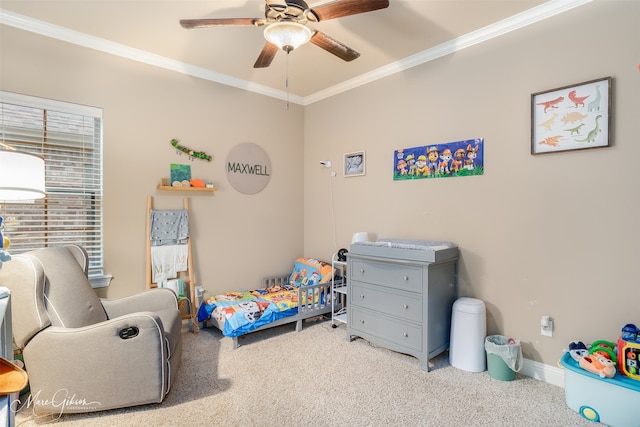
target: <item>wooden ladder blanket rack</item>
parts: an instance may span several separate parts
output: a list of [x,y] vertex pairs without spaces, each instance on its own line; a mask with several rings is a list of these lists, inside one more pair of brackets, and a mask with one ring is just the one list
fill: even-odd
[[[179,299],[178,305],[182,309],[186,303],[187,313],[183,313],[182,320],[191,320],[192,332],[198,334],[197,310],[196,303],[196,284],[195,273],[193,267],[193,262],[192,237],[190,232],[187,241],[188,254],[187,263],[187,271],[178,273],[179,278],[184,280],[185,286],[188,286],[189,298]],[[151,195],[147,199],[147,205],[146,258],[146,289],[157,288],[158,284],[152,282],[152,275],[151,240],[151,222],[153,206],[153,201]],[[183,207],[189,217],[189,200],[185,197],[183,200]]]

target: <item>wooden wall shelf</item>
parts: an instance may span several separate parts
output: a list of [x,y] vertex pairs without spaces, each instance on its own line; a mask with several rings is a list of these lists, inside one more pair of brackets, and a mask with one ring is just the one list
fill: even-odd
[[209,192],[216,192],[218,188],[196,187],[180,187],[166,186],[158,185],[157,188],[158,190],[169,191],[184,191]]

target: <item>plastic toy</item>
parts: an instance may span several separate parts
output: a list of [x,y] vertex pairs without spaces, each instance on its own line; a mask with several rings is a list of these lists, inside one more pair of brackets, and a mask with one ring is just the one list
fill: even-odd
[[640,343],[640,329],[636,325],[632,324],[626,324],[622,329],[621,338],[626,341]]
[[574,342],[569,343],[569,348],[567,352],[572,359],[582,368],[603,378],[613,378],[616,373],[615,346],[613,343],[603,340],[597,340],[588,347],[581,341]]
[[598,354],[614,362],[614,364],[617,363],[617,357],[615,351],[616,347],[614,343],[607,341],[603,340],[599,340],[592,343],[589,350],[589,354]]
[[618,368],[622,374],[634,379],[640,380],[640,330],[633,324],[627,324],[622,329],[622,333],[619,339],[617,348],[618,352]]
[[588,349],[582,341],[572,342],[569,344],[569,348],[568,352],[572,359],[579,363],[581,359],[589,354]]
[[579,366],[586,370],[590,372],[598,375],[603,378],[613,378],[616,373],[616,367],[614,362],[606,357],[597,352],[586,356],[582,357],[579,362]]

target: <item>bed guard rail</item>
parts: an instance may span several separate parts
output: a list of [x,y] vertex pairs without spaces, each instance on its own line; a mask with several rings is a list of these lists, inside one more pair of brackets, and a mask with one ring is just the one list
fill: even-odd
[[[308,286],[300,286],[298,289],[298,312],[308,312],[324,310],[326,307],[330,307],[331,289],[331,283],[325,283],[323,284],[316,284]],[[262,287],[267,288],[275,286],[284,286],[289,284],[290,274],[280,274],[282,275],[266,276],[262,278]]]

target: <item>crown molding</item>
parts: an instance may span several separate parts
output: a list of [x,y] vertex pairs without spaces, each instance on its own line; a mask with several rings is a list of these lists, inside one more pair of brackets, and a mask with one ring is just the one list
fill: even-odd
[[201,67],[168,58],[121,44],[32,18],[2,9],[0,9],[0,24],[6,25],[48,37],[110,54],[161,68],[181,73],[275,98],[289,101],[293,103],[303,104],[303,98],[292,95],[287,96],[286,92],[276,90],[266,86],[239,79]]
[[305,97],[305,106],[366,84],[392,75],[423,64],[508,33],[549,18],[593,1],[594,0],[553,0],[498,22],[436,46],[374,70]]
[[498,22],[403,59],[304,97],[294,95],[262,85],[236,78],[201,67],[182,62],[59,26],[5,10],[0,8],[0,24],[9,26],[139,62],[237,88],[305,106],[431,61],[554,16],[591,2],[594,0],[551,0],[543,4]]

